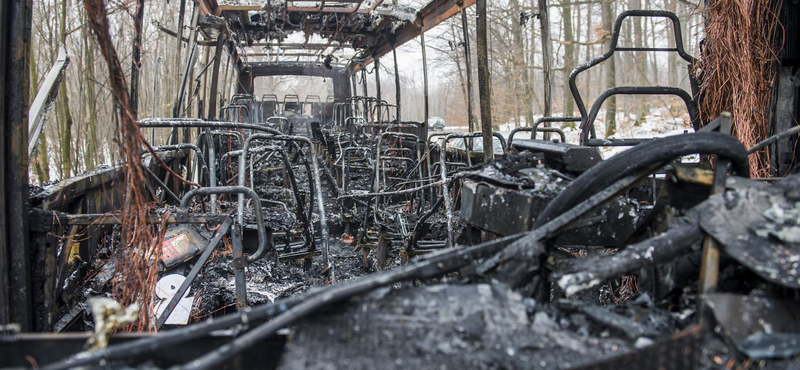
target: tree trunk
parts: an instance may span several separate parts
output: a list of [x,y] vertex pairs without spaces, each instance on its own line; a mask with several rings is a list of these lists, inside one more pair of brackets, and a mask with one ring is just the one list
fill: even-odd
[[136,0],[136,8],[134,16],[134,31],[132,47],[132,56],[130,77],[131,81],[130,92],[130,104],[131,112],[136,120],[138,116],[139,96],[138,92],[139,88],[139,80],[141,65],[141,51],[142,33],[144,14],[144,0]]
[[[547,0],[538,0],[538,8],[540,15],[540,22],[543,56],[543,75],[544,81],[543,85],[544,91],[544,108],[543,112],[545,117],[552,115],[552,77],[551,70],[552,50],[550,38],[549,9],[548,10]],[[545,124],[545,126],[549,126],[549,124]]]
[[484,150],[484,163],[488,163],[494,160],[493,148],[492,125],[491,96],[491,87],[490,62],[488,52],[488,23],[487,0],[477,0],[477,48],[479,91],[479,96],[481,115],[481,124],[483,136]]
[[[587,22],[586,32],[585,36],[588,44],[586,46],[585,62],[590,60],[596,55],[593,55],[593,45],[590,43],[596,38],[592,36],[595,32],[593,24],[593,10],[594,4],[590,2],[587,6]],[[592,94],[594,84],[590,83],[591,81],[595,81],[594,77],[595,75],[595,71],[592,67],[584,72],[586,75],[585,79],[586,83],[585,86],[585,90],[587,94]],[[573,127],[574,129],[574,122]]]
[[95,83],[94,79],[95,75],[94,64],[94,45],[89,38],[89,33],[86,27],[82,27],[82,37],[84,45],[85,60],[84,77],[86,89],[87,125],[88,136],[86,154],[86,166],[87,170],[91,170],[95,169],[97,164],[100,159],[98,154],[97,145],[97,135],[96,131],[97,121],[97,113]]
[[[614,19],[612,7],[613,0],[604,0],[601,4],[603,27],[605,34],[606,41],[605,43],[607,49],[611,44],[611,35]],[[616,134],[616,97],[612,95],[606,102],[606,137]],[[614,55],[605,62],[606,66],[606,87],[609,88],[616,86],[616,57]]]
[[[70,112],[69,101],[69,93],[66,75],[62,80],[59,95],[60,104],[61,122],[62,126],[60,132],[60,148],[62,159],[62,175],[64,179],[72,176],[72,128],[73,120]],[[61,13],[60,36],[61,44],[65,44],[67,35],[66,26],[66,15],[69,0],[62,1]]]
[[517,16],[512,20],[513,24],[513,35],[515,47],[515,69],[521,72],[519,81],[523,86],[523,96],[520,100],[524,106],[525,114],[526,126],[530,127],[533,123],[533,112],[531,94],[531,85],[528,83],[529,79],[529,74],[525,59],[525,48],[522,27],[519,18],[521,11],[519,0],[511,0],[511,6],[513,14]]
[[[455,46],[453,53],[454,58],[457,69],[459,80],[459,84],[461,88],[464,99],[465,106],[468,106],[469,102],[468,100],[469,98],[467,90],[467,85],[462,66],[460,57],[461,49],[459,46],[464,42],[462,37],[459,34],[459,30],[455,26],[455,22],[450,22],[450,26],[453,39]],[[470,126],[470,131],[472,131],[471,120],[469,116],[467,118],[467,125]],[[467,114],[469,115],[469,110]]]
[[[647,69],[647,53],[642,51],[638,51],[634,53],[636,69],[637,83],[638,86],[645,86],[647,83],[646,75]],[[633,22],[633,33],[634,43],[636,48],[644,48],[644,39],[642,23],[643,18],[639,17],[629,19]],[[638,96],[636,100],[637,121],[635,123],[636,126],[640,126],[645,120],[648,109],[645,96]],[[641,9],[641,0],[631,0],[630,9]]]
[[[668,67],[669,85],[675,87],[679,86],[678,67],[678,57],[677,53],[671,52],[668,55]],[[675,48],[676,46],[674,30],[670,21],[667,32],[671,32],[668,36],[668,48]],[[666,9],[676,14],[678,0],[665,0],[666,4]]]
[[[529,61],[525,68],[531,68],[535,66],[536,50],[536,28],[532,19],[528,29],[530,29],[529,36],[529,48],[528,53]],[[536,94],[536,90],[532,87],[537,86],[536,81],[535,73],[529,73],[529,78],[528,83],[531,87],[531,96],[533,100],[529,104],[534,104],[543,110],[542,104]],[[530,5],[530,10],[532,14],[537,7],[536,0],[531,0]],[[531,128],[535,122],[531,122],[530,124]]]
[[562,15],[564,31],[564,90],[563,88],[564,94],[564,110],[563,115],[569,117],[574,114],[574,103],[568,84],[569,75],[575,66],[574,57],[574,40],[572,22],[572,6],[570,0],[562,0]]

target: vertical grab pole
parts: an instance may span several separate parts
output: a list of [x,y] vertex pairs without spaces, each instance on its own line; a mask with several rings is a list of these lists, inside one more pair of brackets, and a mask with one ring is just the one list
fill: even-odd
[[397,123],[402,122],[401,117],[401,87],[400,82],[399,67],[398,65],[396,49],[394,48],[392,49],[394,61],[395,77],[396,94],[397,116]]

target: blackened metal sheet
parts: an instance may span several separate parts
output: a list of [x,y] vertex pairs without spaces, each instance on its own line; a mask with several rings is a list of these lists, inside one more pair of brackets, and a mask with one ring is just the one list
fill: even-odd
[[513,141],[513,147],[520,151],[527,150],[536,153],[544,153],[546,165],[561,171],[576,173],[582,173],[603,160],[597,148],[591,147],[581,146],[565,143],[560,143],[537,140],[519,139]]
[[700,352],[700,345],[702,338],[700,326],[694,326],[653,345],[611,358],[601,360],[593,364],[574,368],[573,370],[634,370],[647,369],[670,370],[689,370],[698,368]]
[[725,252],[763,278],[773,283],[796,289],[800,288],[800,176],[795,175],[768,187],[739,187],[727,191],[722,197],[711,197],[712,206],[706,208],[701,217],[701,227],[722,245]]
[[[57,335],[48,333],[17,333],[4,336],[0,332],[0,368],[28,369],[33,363],[40,367],[54,363],[66,357],[82,351],[91,333],[66,333]],[[112,362],[98,368],[113,369],[131,369],[131,365],[144,369],[158,369],[186,363],[221,346],[228,344],[234,337],[228,333],[206,336],[181,343],[157,348],[145,355],[128,359],[124,363]],[[266,340],[232,359],[224,369],[232,370],[245,369],[256,369],[271,370],[277,367],[286,339],[282,334]],[[158,334],[120,333],[110,337],[110,344],[118,344],[130,342],[144,338],[155,338]]]
[[573,332],[561,329],[557,321],[544,312],[537,312],[530,316],[533,300],[525,300],[502,285],[441,285],[401,290],[384,289],[362,299],[339,305],[298,325],[290,339],[280,369],[286,370],[305,369],[509,369],[533,368],[565,369],[590,363],[626,352],[630,346],[624,341],[611,338],[583,337]]
[[754,359],[773,358],[786,358],[796,356],[800,350],[798,343],[800,339],[800,304],[790,299],[782,299],[778,297],[764,296],[758,294],[742,295],[727,293],[714,293],[705,295],[705,302],[711,310],[720,328],[720,333],[733,342],[741,352]]

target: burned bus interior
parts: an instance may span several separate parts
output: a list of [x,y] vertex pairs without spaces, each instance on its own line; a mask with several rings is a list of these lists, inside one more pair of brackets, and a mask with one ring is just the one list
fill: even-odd
[[[62,98],[81,99],[67,88],[66,70],[89,68],[81,55],[62,47],[48,60],[31,60],[38,2],[0,0],[0,79],[3,147],[0,163],[0,368],[7,369],[638,369],[800,369],[800,177],[798,170],[798,1],[682,1],[696,13],[693,22],[675,11],[675,1],[570,1],[403,0],[175,0],[163,9],[179,9],[179,24],[151,22],[166,49],[178,48],[177,56],[140,55],[142,15],[159,2],[85,0],[71,4],[96,52],[94,76],[107,96],[109,157],[105,164],[46,183],[31,178],[41,151],[59,151],[63,142],[45,142]],[[508,97],[491,80],[505,75],[498,43],[518,37],[495,15],[511,6],[519,17],[502,21],[529,33],[524,78],[536,82],[517,89],[524,109],[545,109],[511,126],[493,120],[492,110]],[[643,122],[609,136],[610,109],[620,118],[640,113],[619,99],[652,99],[681,112],[668,129],[653,134]],[[593,55],[568,51],[563,29],[600,29]],[[659,83],[659,54],[686,74],[677,86]],[[464,125],[454,122],[437,101],[456,93]],[[631,46],[633,25],[653,25],[650,41]],[[753,61],[758,36],[767,41],[771,63]],[[650,79],[627,80],[641,57],[649,64]],[[560,28],[556,18],[587,5],[577,22]],[[134,28],[134,54],[128,55],[131,40],[114,41],[120,27]],[[442,93],[441,75],[462,76],[452,92]],[[137,58],[150,58],[157,73],[138,75]],[[769,81],[760,91],[745,83],[747,73]],[[735,7],[751,6],[739,25],[728,13]],[[444,26],[463,41],[438,44]],[[440,53],[456,53],[458,64],[441,66]],[[34,62],[45,71],[29,87]],[[608,63],[623,65],[609,81]],[[571,111],[553,105],[562,95]]]

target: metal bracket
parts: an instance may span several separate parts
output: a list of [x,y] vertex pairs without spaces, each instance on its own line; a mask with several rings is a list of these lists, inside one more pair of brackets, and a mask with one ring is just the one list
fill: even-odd
[[248,264],[248,259],[247,261],[248,256],[247,254],[243,254],[243,256],[234,258],[233,260],[233,264],[235,268],[245,268]]
[[186,210],[178,210],[175,215],[176,220],[180,223],[183,223],[188,222],[189,218],[189,212]]

